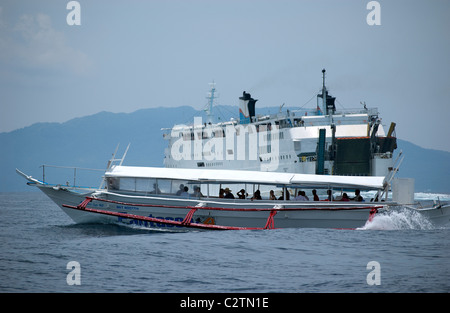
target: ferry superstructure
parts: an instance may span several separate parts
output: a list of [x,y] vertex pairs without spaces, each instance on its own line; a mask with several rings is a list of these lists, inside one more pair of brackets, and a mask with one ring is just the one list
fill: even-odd
[[[170,168],[227,169],[299,173],[304,174],[366,176],[386,176],[393,167],[393,152],[397,147],[395,133],[395,123],[391,123],[387,133],[384,128],[377,108],[367,108],[365,104],[358,109],[350,109],[336,110],[335,97],[331,96],[325,84],[325,69],[322,70],[323,82],[321,92],[317,94],[317,108],[295,112],[287,111],[269,115],[257,115],[255,111],[257,100],[245,91],[239,99],[239,118],[215,124],[211,120],[203,121],[198,117],[192,125],[176,125],[169,129],[164,129],[164,137],[168,142],[168,146],[165,150],[164,166]],[[215,94],[215,85],[211,87],[208,112],[211,112]]]

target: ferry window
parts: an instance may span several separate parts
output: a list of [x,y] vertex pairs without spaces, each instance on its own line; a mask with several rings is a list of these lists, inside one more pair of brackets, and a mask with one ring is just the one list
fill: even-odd
[[164,179],[157,179],[157,183],[159,191],[164,194],[171,193],[172,193],[172,185],[170,180]]
[[135,191],[144,192],[156,193],[160,193],[158,190],[157,184],[156,183],[156,179],[138,178],[136,178]]
[[135,179],[133,178],[121,178],[120,181],[120,190],[136,191],[135,190],[136,186],[135,185]]
[[187,186],[188,188],[188,193],[190,190],[190,186],[188,181],[178,180],[172,180],[171,183],[171,192],[175,194],[176,195],[180,196],[183,191],[184,191],[184,187]]
[[214,138],[218,138],[225,137],[225,133],[223,129],[214,129],[216,130],[212,132],[212,136],[210,137]]

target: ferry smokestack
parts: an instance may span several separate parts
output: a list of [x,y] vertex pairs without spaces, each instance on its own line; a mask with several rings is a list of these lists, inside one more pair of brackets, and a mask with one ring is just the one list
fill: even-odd
[[251,93],[246,93],[246,91],[244,91],[242,97],[240,97],[239,114],[240,124],[247,124],[252,122],[252,119],[255,115],[255,106],[257,99],[253,99],[250,94]]

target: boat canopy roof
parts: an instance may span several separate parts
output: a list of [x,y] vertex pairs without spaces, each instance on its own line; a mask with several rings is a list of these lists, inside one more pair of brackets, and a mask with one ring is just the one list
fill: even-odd
[[199,182],[222,183],[244,183],[309,187],[320,188],[358,188],[363,190],[383,188],[384,177],[380,176],[348,176],[326,175],[303,174],[276,172],[270,172],[235,170],[203,169],[173,168],[149,167],[122,166],[116,166],[104,174],[108,178],[147,178],[183,180]]

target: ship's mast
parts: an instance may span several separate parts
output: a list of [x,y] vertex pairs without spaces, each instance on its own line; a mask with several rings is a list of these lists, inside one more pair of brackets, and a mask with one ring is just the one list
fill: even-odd
[[324,69],[322,69],[323,79],[322,96],[323,112],[327,112],[327,105],[326,100],[327,96],[327,92],[325,84],[325,74],[326,70]]
[[216,90],[214,81],[208,85],[210,85],[210,90],[206,99],[208,99],[208,101],[207,108],[205,109],[207,116],[207,122],[209,123],[213,123],[212,118],[212,110],[214,103],[215,96],[215,92]]

